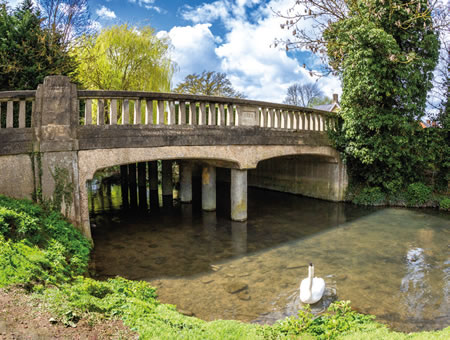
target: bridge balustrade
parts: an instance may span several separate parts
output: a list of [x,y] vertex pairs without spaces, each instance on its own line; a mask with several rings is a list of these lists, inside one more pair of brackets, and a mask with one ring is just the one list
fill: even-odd
[[10,91],[0,92],[0,128],[30,128],[32,124],[31,119],[32,112],[34,111],[35,95],[35,90],[31,90],[29,91]]
[[335,126],[335,117],[333,113],[313,109],[281,104],[241,99],[220,97],[167,93],[116,91],[101,91],[79,90],[78,94],[81,116],[80,125],[133,124],[158,125],[231,126],[258,126],[264,128],[270,128],[292,130],[324,131]]
[[[80,116],[80,125],[135,125],[139,124],[147,125],[242,126],[254,125],[264,128],[270,128],[290,130],[324,131],[335,126],[335,117],[334,113],[313,109],[281,104],[233,98],[166,93],[119,91],[78,90],[78,100]],[[28,91],[10,91],[0,92],[0,128],[31,128],[33,116],[36,90]],[[249,113],[253,114],[249,123]]]

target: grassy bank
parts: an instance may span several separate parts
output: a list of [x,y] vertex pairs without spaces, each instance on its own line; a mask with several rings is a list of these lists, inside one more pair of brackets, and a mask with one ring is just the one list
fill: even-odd
[[300,311],[297,316],[284,319],[271,326],[264,326],[233,321],[219,321],[208,322],[192,317],[185,316],[177,312],[175,306],[160,303],[157,299],[157,290],[145,282],[127,280],[119,277],[105,281],[99,281],[83,276],[87,271],[90,248],[90,243],[57,213],[46,211],[28,201],[15,200],[0,196],[0,288],[13,285],[23,287],[50,310],[57,321],[68,326],[76,326],[81,318],[86,319],[93,323],[108,319],[120,319],[143,339],[265,339],[306,338],[333,339],[338,338],[361,339],[378,339],[382,338],[403,339],[409,338],[430,339],[445,339],[450,337],[450,328],[441,331],[409,334],[391,332],[385,327],[375,322],[371,316],[363,315],[352,311],[348,302],[338,302],[332,305],[328,312],[316,317],[308,311]]

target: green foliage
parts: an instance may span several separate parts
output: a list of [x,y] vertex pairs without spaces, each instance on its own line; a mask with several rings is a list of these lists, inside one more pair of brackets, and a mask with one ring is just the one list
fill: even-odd
[[351,191],[349,199],[355,204],[364,205],[382,205],[386,204],[386,196],[380,187],[362,187],[364,188],[359,188],[355,190]]
[[77,46],[73,51],[73,56],[79,61],[78,72],[78,80],[86,89],[130,90],[143,91],[170,91],[171,79],[174,69],[173,64],[168,55],[169,45],[167,40],[156,37],[152,28],[148,26],[138,29],[124,25],[104,28],[99,34],[93,36],[84,36],[78,40]]
[[441,198],[439,202],[439,209],[442,210],[446,211],[450,211],[450,197],[443,197],[445,198]]
[[325,314],[317,316],[311,313],[309,306],[304,310],[300,310],[297,317],[290,317],[278,322],[271,328],[264,329],[265,337],[271,339],[278,339],[280,334],[290,338],[296,338],[303,335],[310,335],[317,339],[334,339],[346,334],[364,329],[365,326],[373,323],[373,316],[369,316],[357,313],[351,309],[349,300],[332,303]]
[[225,73],[209,71],[203,71],[202,74],[191,74],[185,77],[184,81],[178,84],[174,91],[178,93],[184,93],[200,95],[221,96],[239,98],[245,98],[245,95],[235,90]]
[[390,2],[358,0],[345,2],[350,10],[348,16],[330,24],[324,33],[331,65],[341,76],[343,87],[340,115],[342,122],[338,131],[330,133],[335,146],[341,151],[348,165],[349,174],[356,183],[364,183],[370,187],[380,187],[387,193],[396,192],[407,184],[422,180],[424,167],[426,167],[426,153],[432,151],[429,144],[420,144],[418,120],[424,113],[427,93],[431,86],[432,72],[437,62],[439,44],[425,0],[412,1],[407,3],[396,0]]
[[73,276],[85,273],[87,269],[91,244],[58,213],[53,211],[47,211],[27,200],[16,200],[0,195],[0,286],[19,283],[27,285],[38,284],[54,284],[67,281]]
[[407,188],[405,197],[408,205],[411,206],[420,206],[424,204],[430,200],[431,198],[432,192],[432,188],[431,188],[420,182],[416,182],[409,185]]
[[8,11],[5,4],[0,4],[0,91],[13,90],[36,89],[38,85],[42,83],[44,78],[49,75],[71,75],[74,71],[76,66],[73,58],[68,55],[67,48],[62,42],[58,33],[53,34],[41,26],[42,20],[38,11],[33,8],[33,4],[31,0],[25,0],[13,11]]

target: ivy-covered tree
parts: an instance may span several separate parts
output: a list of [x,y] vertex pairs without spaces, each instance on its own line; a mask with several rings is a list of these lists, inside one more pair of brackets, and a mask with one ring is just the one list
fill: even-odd
[[[281,26],[290,29],[296,39],[285,41],[287,48],[302,47],[322,55],[342,81],[343,90],[340,114],[342,120],[340,129],[331,136],[346,161],[353,181],[371,187],[379,187],[390,193],[395,192],[408,184],[422,179],[429,162],[425,160],[434,150],[424,143],[418,121],[425,114],[426,96],[432,85],[433,71],[437,63],[439,51],[439,40],[427,0],[336,0],[296,0],[298,12],[291,10],[287,15],[279,14],[287,20]],[[307,19],[316,30],[305,29],[299,22]]]
[[38,84],[42,83],[44,78],[49,75],[71,75],[74,71],[76,65],[73,58],[69,56],[66,48],[60,39],[58,34],[52,34],[47,30],[41,27],[42,19],[39,11],[34,8],[32,0],[25,0],[14,10],[9,10],[5,3],[0,3],[0,90],[36,89]]
[[219,96],[239,98],[245,98],[244,94],[237,91],[232,87],[232,84],[225,73],[223,73],[212,71],[204,71],[200,74],[190,74],[185,77],[184,81],[180,82],[174,90],[175,92],[202,95]]

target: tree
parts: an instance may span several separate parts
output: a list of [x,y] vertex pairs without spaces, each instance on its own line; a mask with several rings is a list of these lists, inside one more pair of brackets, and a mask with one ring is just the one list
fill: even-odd
[[210,71],[203,71],[201,75],[197,74],[191,74],[185,77],[184,81],[178,84],[174,91],[178,93],[185,93],[202,95],[219,96],[239,98],[245,98],[244,94],[237,91],[233,88],[231,83],[225,73]]
[[64,45],[68,45],[70,41],[74,38],[90,32],[91,22],[88,4],[88,0],[38,0],[39,7],[41,8],[44,18],[44,26],[53,34],[59,34]]
[[74,59],[69,56],[64,46],[58,38],[58,35],[52,36],[49,31],[41,27],[42,19],[39,12],[34,9],[32,0],[24,0],[16,9],[10,12],[4,3],[0,5],[0,90],[36,89],[46,76],[51,75],[72,75],[76,66]]
[[154,30],[148,26],[138,29],[124,25],[114,26],[104,29],[97,35],[81,37],[73,52],[79,63],[77,70],[79,82],[87,89],[134,90],[141,91],[170,91],[171,79],[174,69],[173,64],[168,55],[169,45],[167,40],[157,38],[154,34]]
[[306,107],[312,107],[314,102],[315,105],[320,105],[315,103],[321,101],[325,98],[323,93],[317,85],[316,83],[307,83],[305,84],[294,84],[290,86],[287,91],[287,95],[284,101],[286,104],[299,106]]
[[[291,13],[284,27],[293,30],[294,41],[286,41],[287,48],[296,47],[306,48],[325,57],[334,72],[341,77],[343,88],[340,115],[342,119],[341,129],[331,135],[336,147],[341,151],[353,180],[364,185],[383,187],[386,192],[394,192],[407,184],[420,179],[424,172],[425,165],[419,151],[425,147],[417,144],[417,120],[424,115],[427,93],[431,87],[432,73],[437,63],[439,44],[429,7],[426,0],[412,0],[408,1],[394,0],[389,1],[379,0],[300,0],[295,3],[303,5],[302,12]],[[299,23],[305,19],[311,21],[317,34],[310,35],[311,30],[305,30]]]

